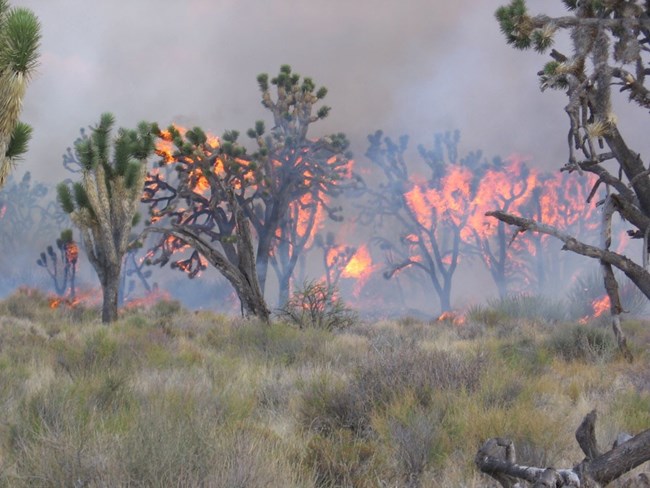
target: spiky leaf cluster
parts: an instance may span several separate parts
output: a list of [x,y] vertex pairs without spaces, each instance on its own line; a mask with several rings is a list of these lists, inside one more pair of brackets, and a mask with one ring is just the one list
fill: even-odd
[[23,8],[10,8],[8,1],[1,1],[0,6],[0,187],[4,186],[7,178],[14,166],[16,161],[26,152],[31,133],[30,127],[18,121],[27,84],[37,64],[40,39],[40,26],[37,18],[30,10]]
[[37,17],[30,10],[23,8],[12,8],[4,12],[0,21],[0,66],[3,70],[7,70],[27,76],[33,71],[37,64],[38,58],[38,49],[40,41],[40,24]]
[[25,153],[27,152],[29,140],[31,139],[32,131],[32,127],[24,122],[18,121],[12,133],[5,155],[9,159],[15,160],[21,157]]
[[[75,154],[85,173],[94,173],[100,165],[104,180],[98,184],[105,185],[109,197],[118,187],[123,191],[134,191],[137,186],[142,184],[143,162],[153,150],[154,137],[151,124],[141,123],[136,130],[119,129],[117,137],[111,141],[111,135],[115,120],[111,113],[105,113],[101,115],[99,124],[91,128],[91,136],[78,139],[75,143]],[[94,220],[96,216],[96,210],[93,206],[88,194],[88,184],[83,182],[74,182],[71,188],[68,183],[64,182],[57,186],[58,199],[64,211],[71,214],[76,210],[83,209],[88,212],[89,217]]]
[[508,43],[519,49],[527,49],[532,47],[539,52],[545,52],[553,43],[554,26],[539,19],[534,19],[528,14],[525,0],[512,0],[509,5],[500,7],[495,14],[500,26],[501,30],[506,37]]

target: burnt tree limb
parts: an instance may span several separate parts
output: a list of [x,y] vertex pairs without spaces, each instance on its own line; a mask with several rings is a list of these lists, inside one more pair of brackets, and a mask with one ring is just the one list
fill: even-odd
[[475,463],[480,471],[495,479],[505,488],[522,488],[529,486],[536,488],[546,487],[561,488],[602,488],[650,459],[650,428],[624,442],[616,445],[606,453],[600,454],[596,444],[595,431],[596,411],[592,411],[585,418],[576,431],[576,439],[587,458],[572,468],[559,469],[548,467],[536,467],[517,464],[514,445],[509,439],[493,438],[485,442],[477,452]]

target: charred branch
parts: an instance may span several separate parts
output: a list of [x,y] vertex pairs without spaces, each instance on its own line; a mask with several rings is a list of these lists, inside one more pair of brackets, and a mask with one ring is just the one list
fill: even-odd
[[525,482],[534,487],[572,488],[589,487],[603,487],[650,459],[650,429],[645,431],[614,447],[604,454],[600,454],[595,437],[596,412],[592,411],[585,418],[576,431],[576,438],[586,457],[583,461],[571,468],[559,469],[544,467],[525,466],[517,463],[514,446],[510,440],[501,438],[493,438],[486,441],[476,454],[475,463],[479,470],[495,479],[505,488],[523,488]]

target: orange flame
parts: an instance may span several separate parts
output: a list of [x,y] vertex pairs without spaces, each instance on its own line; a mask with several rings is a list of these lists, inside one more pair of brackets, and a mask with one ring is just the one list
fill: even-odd
[[466,318],[462,313],[455,311],[445,311],[437,317],[437,322],[447,322],[452,324],[456,326],[464,325],[466,322]]
[[344,269],[341,275],[344,278],[360,278],[362,277],[372,270],[373,264],[367,245],[362,245],[357,251],[350,260]]
[[146,309],[151,307],[157,303],[161,301],[167,301],[171,300],[171,296],[168,292],[157,287],[155,287],[148,293],[142,297],[131,299],[126,302],[123,308],[129,310],[142,308]]
[[610,310],[611,303],[608,295],[604,295],[604,296],[598,299],[593,300],[592,305],[594,313],[594,317],[597,317]]

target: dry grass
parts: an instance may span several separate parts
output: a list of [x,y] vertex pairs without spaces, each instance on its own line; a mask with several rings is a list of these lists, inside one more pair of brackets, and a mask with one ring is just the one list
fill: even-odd
[[266,326],[205,312],[190,313],[173,303],[161,303],[149,311],[129,311],[110,327],[102,326],[90,311],[50,310],[45,296],[23,290],[0,304],[0,405],[4,414],[0,427],[0,487],[48,486],[360,487],[483,486],[490,484],[472,466],[477,446],[490,436],[507,436],[515,441],[521,461],[539,465],[571,466],[582,458],[572,435],[584,415],[595,407],[601,412],[597,432],[603,446],[610,444],[620,430],[635,433],[650,426],[650,385],[647,322],[631,322],[628,332],[638,360],[629,366],[612,349],[606,332],[581,325],[543,323],[536,319],[496,319],[506,312],[480,311],[488,324],[469,332],[458,325],[416,321],[357,323],[343,331],[303,329],[281,323]]

